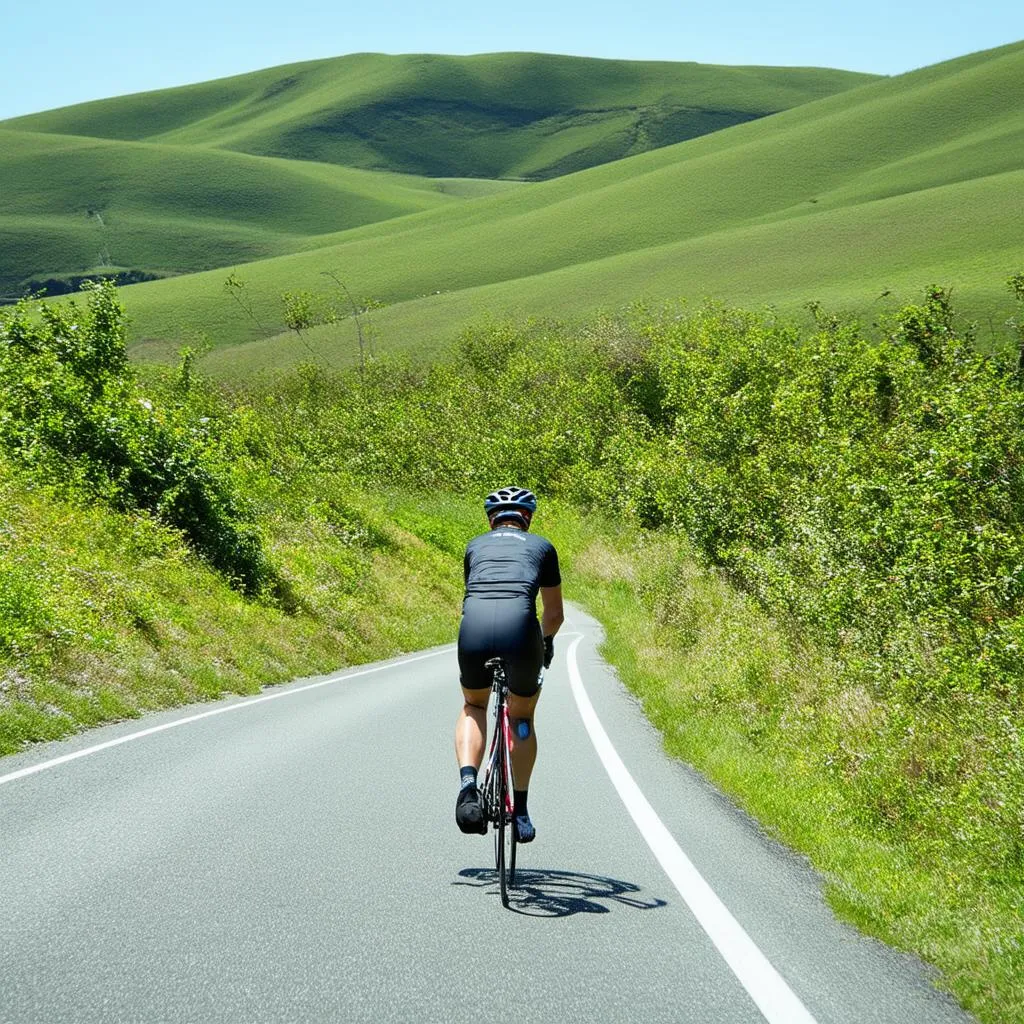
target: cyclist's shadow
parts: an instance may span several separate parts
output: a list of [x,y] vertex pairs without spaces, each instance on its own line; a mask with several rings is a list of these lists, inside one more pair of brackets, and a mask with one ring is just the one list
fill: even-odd
[[[616,905],[639,910],[655,909],[667,905],[665,900],[640,895],[641,889],[636,884],[603,876],[550,869],[528,869],[519,868],[516,872],[515,886],[509,890],[509,909],[528,916],[549,917],[565,917],[581,913],[608,913]],[[470,885],[476,887],[494,887],[497,893],[498,877],[494,868],[466,868],[459,872],[459,880],[453,885]]]

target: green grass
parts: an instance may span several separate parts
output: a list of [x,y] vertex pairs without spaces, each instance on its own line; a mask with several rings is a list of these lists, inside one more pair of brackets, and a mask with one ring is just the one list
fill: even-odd
[[[370,315],[380,350],[406,348],[427,354],[442,352],[458,329],[490,314],[582,316],[597,308],[615,310],[639,301],[655,305],[681,296],[699,302],[708,297],[744,306],[772,305],[791,313],[813,298],[831,309],[849,311],[867,321],[918,298],[922,279],[952,287],[960,315],[978,322],[982,340],[1005,337],[1004,321],[1016,311],[1004,281],[1020,262],[1019,232],[1024,229],[1024,218],[1007,214],[1024,186],[1024,171],[980,182],[919,193],[778,225],[760,225],[574,265],[534,276],[445,292],[399,303]],[[345,321],[307,333],[303,344],[288,334],[215,349],[203,362],[208,372],[229,376],[291,365],[312,357],[329,366],[352,362],[357,352],[354,324]],[[181,304],[166,311],[166,338],[186,336],[197,306],[215,323],[213,338],[239,337],[247,326],[221,297],[216,276],[202,291],[182,292]],[[173,344],[145,341],[147,307],[133,296],[145,292],[148,300],[158,292],[151,284],[128,288],[124,297],[140,326],[134,351],[137,357],[164,360],[175,350]],[[275,286],[259,275],[260,263],[243,269],[255,291]],[[300,273],[277,280],[312,283],[311,275]],[[955,208],[960,230],[954,234],[950,210]],[[275,263],[275,271],[298,269]]]
[[819,69],[722,68],[688,64],[616,62],[522,54],[497,54],[474,58],[362,55],[288,66],[193,86],[101,101],[0,122],[0,297],[21,295],[27,283],[111,266],[167,276],[264,259],[319,245],[321,238],[353,227],[509,190],[516,179],[560,174],[757,117],[869,81],[873,77]]
[[[382,346],[399,347],[435,345],[485,310],[568,315],[632,301],[714,297],[733,302],[790,306],[815,298],[871,316],[883,290],[902,300],[927,277],[954,287],[959,309],[997,325],[1011,310],[1001,283],[1018,263],[1024,215],[1019,199],[1024,177],[1024,44],[1014,44],[838,94],[764,119],[519,190],[318,238],[312,250],[249,265],[242,272],[267,324],[281,324],[280,291],[317,288],[321,270],[338,268],[354,293],[381,298],[392,307],[374,315]],[[221,271],[130,287],[124,297],[137,321],[136,342],[152,342],[155,356],[200,323],[219,347],[254,341],[256,345],[211,357],[210,368],[231,373],[308,358],[309,351],[289,336],[268,342],[223,299]],[[352,325],[340,324],[314,335],[308,342],[328,363],[350,357]]]

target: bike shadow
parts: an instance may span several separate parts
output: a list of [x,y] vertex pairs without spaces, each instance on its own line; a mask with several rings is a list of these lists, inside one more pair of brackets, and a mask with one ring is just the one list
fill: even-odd
[[[552,869],[527,869],[517,868],[515,886],[509,890],[509,909],[520,914],[539,917],[566,917],[581,913],[598,914],[609,913],[616,905],[639,910],[655,909],[668,905],[664,899],[642,896],[640,887],[636,884],[604,876]],[[494,892],[498,893],[498,876],[494,868],[466,868],[459,872],[460,881],[454,881],[452,885],[469,885],[480,888],[494,886]]]

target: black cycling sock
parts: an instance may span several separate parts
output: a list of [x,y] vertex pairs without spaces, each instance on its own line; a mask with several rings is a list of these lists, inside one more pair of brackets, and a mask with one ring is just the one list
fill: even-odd
[[513,812],[514,816],[524,815],[528,815],[527,804],[528,790],[514,790],[514,805]]
[[460,769],[461,785],[462,789],[477,785],[477,778],[478,772],[477,768],[470,766],[465,766]]

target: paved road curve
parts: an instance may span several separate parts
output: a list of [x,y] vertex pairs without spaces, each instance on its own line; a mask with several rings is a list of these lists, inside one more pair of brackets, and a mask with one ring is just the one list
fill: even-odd
[[[453,824],[456,771],[449,744],[459,702],[452,649],[309,687],[311,680],[266,692],[272,699],[228,700],[107,728],[0,761],[0,1020],[6,1022],[505,1021],[648,1021],[753,1024],[767,1019],[682,897],[639,831],[597,753],[570,688],[567,636],[546,681],[538,719],[541,755],[531,797],[539,840],[522,851],[523,885],[510,912],[501,909],[491,865],[491,837],[463,837]],[[801,861],[774,844],[694,773],[664,758],[656,734],[596,654],[597,624],[574,609],[565,631],[583,633],[577,653],[580,680],[612,745],[676,843],[777,973],[783,990],[818,1024],[968,1021],[954,1005],[932,988],[925,968],[836,922],[821,898],[819,880]],[[203,717],[28,774],[11,775],[76,751],[198,715]]]

